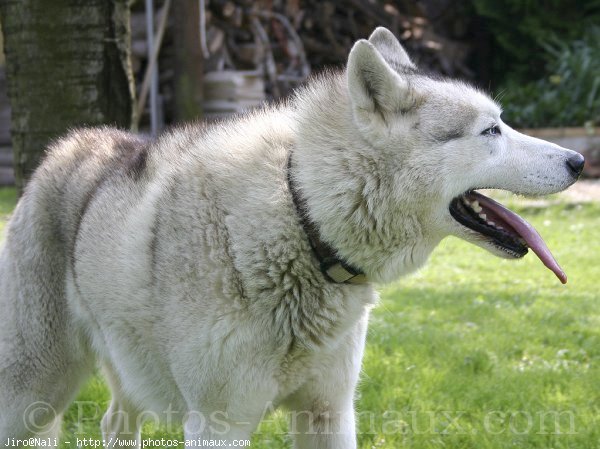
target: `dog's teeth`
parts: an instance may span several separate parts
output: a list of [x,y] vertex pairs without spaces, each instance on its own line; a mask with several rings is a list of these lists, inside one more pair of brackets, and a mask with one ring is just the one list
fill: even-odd
[[496,224],[492,221],[487,221],[487,223],[489,226],[496,227]]
[[480,213],[479,216],[481,218],[484,220],[488,219],[487,218],[487,215],[484,213]]
[[481,206],[479,205],[478,201],[474,201],[471,205],[472,209],[477,213],[480,213],[482,210]]

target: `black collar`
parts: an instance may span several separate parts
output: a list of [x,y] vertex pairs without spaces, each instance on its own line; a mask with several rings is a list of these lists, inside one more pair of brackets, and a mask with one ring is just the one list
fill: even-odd
[[369,282],[367,278],[363,272],[353,267],[337,257],[336,252],[328,243],[322,240],[317,225],[310,220],[306,201],[301,195],[299,190],[295,185],[292,174],[292,156],[290,152],[287,167],[287,181],[294,205],[304,231],[307,236],[310,245],[319,263],[321,271],[328,281],[336,283],[363,284]]

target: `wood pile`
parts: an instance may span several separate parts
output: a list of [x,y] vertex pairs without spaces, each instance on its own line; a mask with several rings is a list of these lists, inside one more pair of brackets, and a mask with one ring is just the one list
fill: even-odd
[[[378,26],[386,26],[401,40],[417,63],[426,69],[452,76],[472,79],[473,75],[466,62],[472,49],[466,41],[454,39],[454,35],[466,35],[468,24],[457,24],[452,12],[456,10],[452,2],[445,0],[413,1],[339,0],[335,1],[307,0],[210,0],[206,13],[207,45],[211,56],[205,64],[211,71],[224,67],[239,70],[262,70],[265,74],[265,86],[269,99],[287,95],[291,89],[304,81],[311,70],[319,70],[327,66],[339,66],[344,64],[352,44],[359,38],[366,38]],[[449,13],[452,17],[452,30],[445,32],[449,25],[443,23]]]
[[[264,99],[273,100],[288,95],[292,89],[305,82],[310,73],[332,66],[343,66],[352,45],[357,39],[367,37],[378,26],[386,26],[401,40],[417,64],[429,70],[452,76],[472,79],[474,75],[466,63],[473,50],[467,35],[470,24],[460,22],[460,8],[449,0],[425,0],[417,2],[412,0],[205,0],[205,14],[198,18],[198,35],[204,50],[205,93],[207,118],[220,117],[251,107],[250,97],[258,103]],[[173,28],[178,25],[170,18],[159,58],[161,96],[165,123],[171,123],[175,115],[173,103]],[[132,45],[133,65],[139,85],[146,63],[146,44],[143,2],[137,2],[132,13]],[[215,83],[221,83],[228,92],[224,98],[216,98]],[[155,0],[157,18],[164,1]],[[257,83],[262,83],[263,96],[256,96]],[[255,77],[246,87],[238,82],[249,77]],[[236,86],[232,84],[234,78],[238,79]]]

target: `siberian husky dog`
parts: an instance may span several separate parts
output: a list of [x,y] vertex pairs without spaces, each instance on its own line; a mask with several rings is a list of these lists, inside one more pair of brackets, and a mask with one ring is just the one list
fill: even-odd
[[234,445],[249,437],[267,411],[284,406],[293,418],[290,425],[297,449],[356,449],[353,397],[360,369],[369,312],[377,297],[373,284],[389,282],[420,267],[443,237],[455,235],[504,258],[521,258],[530,248],[564,283],[567,279],[534,229],[520,217],[474,189],[495,188],[530,196],[556,193],[576,182],[585,162],[580,154],[517,132],[501,121],[501,108],[485,94],[461,82],[429,77],[418,70],[392,33],[380,27],[367,39],[354,43],[345,70],[316,78],[286,103],[212,126],[187,125],[170,131],[153,141],[111,128],[78,129],[54,143],[22,196],[10,221],[0,261],[0,440],[57,435],[62,413],[99,362],[111,387],[112,401],[100,424],[107,445],[121,439],[141,441],[140,425],[147,416],[181,420],[185,441],[201,440]]

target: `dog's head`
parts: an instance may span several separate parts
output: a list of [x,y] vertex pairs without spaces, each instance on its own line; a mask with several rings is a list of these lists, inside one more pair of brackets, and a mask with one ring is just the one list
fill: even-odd
[[[527,195],[542,195],[561,191],[576,181],[582,170],[584,161],[581,155],[553,144],[521,134],[503,123],[499,106],[486,95],[466,84],[422,75],[392,33],[384,28],[377,28],[368,40],[357,41],[350,54],[347,69],[348,88],[355,123],[366,141],[387,155],[400,172],[398,189],[419,189],[418,196],[427,224],[443,235],[454,235],[483,247],[501,257],[515,258],[524,256],[530,246],[562,280],[566,280],[537,233],[514,213],[475,191],[479,188],[496,188]],[[406,175],[412,185],[407,186]]]
[[[480,246],[501,257],[516,258],[524,256],[530,247],[563,282],[567,280],[536,231],[514,213],[474,190],[489,187],[527,195],[540,195],[558,192],[573,184],[581,173],[584,160],[580,154],[518,132],[502,122],[500,106],[482,92],[462,82],[428,76],[420,72],[391,32],[384,28],[377,28],[369,39],[356,42],[350,53],[345,75],[352,125],[360,136],[361,157],[375,161],[370,165],[386,172],[377,174],[380,192],[372,187],[364,207],[371,215],[369,225],[382,226],[386,214],[396,213],[403,218],[394,222],[398,227],[406,226],[408,220],[420,229],[413,238],[410,258],[425,259],[435,244],[448,235],[454,235]],[[376,277],[384,281],[394,269],[380,267]],[[403,262],[392,263],[399,272],[409,256],[403,255]],[[396,229],[399,234],[406,233],[406,229]]]

